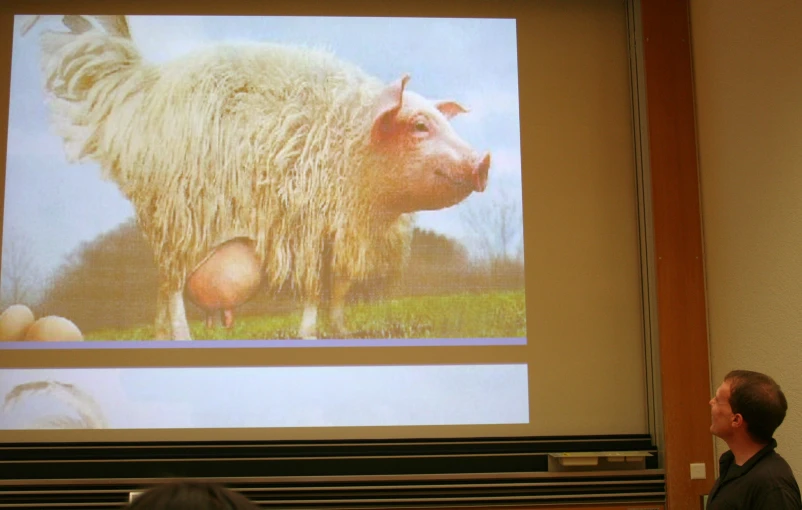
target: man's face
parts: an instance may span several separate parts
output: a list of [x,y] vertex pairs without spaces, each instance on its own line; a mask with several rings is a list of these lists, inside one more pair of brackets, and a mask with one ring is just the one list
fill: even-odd
[[733,412],[729,402],[731,391],[731,386],[728,381],[724,381],[718,388],[714,397],[710,400],[711,412],[711,425],[710,429],[711,433],[723,439],[730,437],[733,432],[733,427],[736,421],[736,417]]

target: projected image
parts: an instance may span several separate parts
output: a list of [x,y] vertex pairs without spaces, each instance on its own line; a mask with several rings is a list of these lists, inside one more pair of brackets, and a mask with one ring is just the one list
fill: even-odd
[[15,20],[0,287],[0,340],[61,340],[57,342],[8,342],[2,348],[64,348],[72,340],[96,347],[143,340],[220,340],[202,344],[231,346],[231,340],[269,346],[324,345],[328,339],[341,345],[516,344],[526,343],[520,136],[515,19],[78,16],[16,16]]
[[529,423],[526,364],[490,365],[347,367],[265,367],[58,369],[13,369],[0,371],[0,430],[71,429],[152,429],[401,426],[504,424]]

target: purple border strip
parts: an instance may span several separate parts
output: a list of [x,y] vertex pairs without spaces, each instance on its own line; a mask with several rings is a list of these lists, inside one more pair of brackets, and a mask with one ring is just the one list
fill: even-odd
[[403,347],[474,346],[526,345],[527,341],[525,337],[515,337],[511,338],[471,338],[437,339],[414,338],[410,339],[336,339],[314,340],[208,340],[182,341],[96,341],[74,342],[0,342],[0,350],[63,350],[86,349],[154,349],[166,348],[171,349],[200,348],[204,349],[225,348],[300,348],[365,347]]

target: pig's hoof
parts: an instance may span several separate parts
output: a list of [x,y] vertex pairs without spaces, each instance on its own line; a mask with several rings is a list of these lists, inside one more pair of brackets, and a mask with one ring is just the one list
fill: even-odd
[[346,338],[350,337],[353,333],[348,329],[343,327],[341,328],[336,328],[335,331],[335,335],[341,338]]
[[311,328],[309,329],[301,329],[298,334],[298,338],[304,340],[317,340],[318,338],[316,330]]

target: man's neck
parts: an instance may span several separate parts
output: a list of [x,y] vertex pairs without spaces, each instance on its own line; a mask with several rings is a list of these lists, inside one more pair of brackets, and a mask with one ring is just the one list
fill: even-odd
[[742,467],[746,462],[767,445],[754,442],[752,438],[744,438],[734,439],[728,442],[729,447],[734,456],[735,464]]

